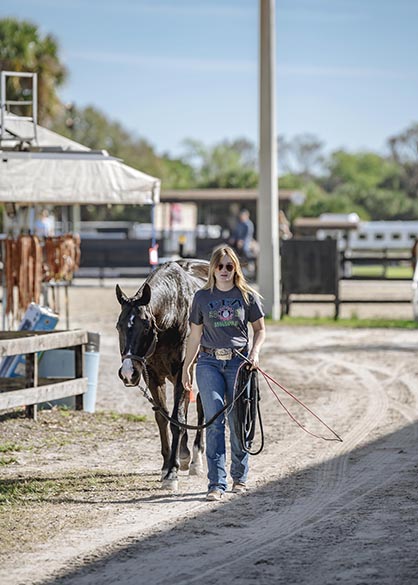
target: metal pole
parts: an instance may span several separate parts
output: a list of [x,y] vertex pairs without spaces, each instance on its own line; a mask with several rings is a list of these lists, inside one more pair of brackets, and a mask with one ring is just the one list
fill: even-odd
[[258,270],[258,279],[260,292],[264,298],[264,306],[266,313],[274,319],[280,319],[280,271],[278,225],[278,190],[277,167],[277,151],[275,101],[275,0],[260,0],[259,61],[259,193],[257,208],[257,232],[260,245],[260,254]]
[[155,219],[155,203],[153,202],[151,206],[151,245],[153,248],[156,244],[156,238]]
[[0,126],[1,124],[0,133],[0,145],[2,141],[5,134],[4,122],[6,105],[6,74],[3,70],[0,75],[0,90],[1,103],[0,105],[1,111]]

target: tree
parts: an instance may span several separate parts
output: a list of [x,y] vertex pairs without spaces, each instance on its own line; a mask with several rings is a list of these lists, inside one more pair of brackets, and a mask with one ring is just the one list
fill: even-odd
[[418,123],[414,123],[403,132],[388,139],[388,144],[391,154],[392,160],[399,165],[402,170],[400,181],[400,188],[404,188],[411,198],[416,199],[418,195]]
[[[49,123],[57,113],[60,103],[56,90],[65,80],[67,72],[58,55],[59,50],[58,43],[52,35],[41,36],[36,25],[24,20],[20,21],[12,18],[0,19],[0,69],[19,72],[38,72],[38,116],[40,123]],[[28,78],[9,78],[7,90],[7,95],[16,100],[29,99],[31,85]],[[19,109],[14,110],[18,114],[27,113]]]
[[193,171],[191,166],[178,159],[171,159],[167,155],[159,156],[155,151],[153,146],[145,139],[136,137],[118,122],[110,119],[102,112],[93,106],[89,106],[85,108],[79,108],[74,104],[69,104],[66,108],[62,107],[59,116],[52,126],[55,131],[87,146],[93,149],[105,149],[112,155],[121,159],[127,164],[144,172],[162,179],[165,188],[190,188],[193,184]]
[[350,153],[340,150],[331,154],[327,164],[328,173],[320,182],[323,188],[352,207],[352,211],[357,211],[362,218],[366,216],[372,219],[405,219],[411,211],[411,206],[406,195],[399,187],[401,172],[400,166],[395,162],[372,152]]
[[256,158],[254,144],[243,138],[232,141],[225,140],[211,147],[205,146],[202,142],[187,138],[183,143],[185,153],[182,159],[194,168],[197,186],[201,188],[255,188],[258,183],[258,174],[256,170]]
[[302,176],[306,180],[310,180],[322,169],[322,165],[324,161],[323,148],[323,143],[315,135],[307,133],[296,136],[289,141],[279,135],[278,142],[279,169],[288,173]]
[[332,153],[327,163],[328,175],[323,181],[324,188],[328,191],[332,191],[341,185],[348,183],[354,184],[364,189],[380,188],[385,185],[388,188],[396,188],[399,182],[400,170],[399,166],[395,163],[373,152],[350,153],[340,150]]

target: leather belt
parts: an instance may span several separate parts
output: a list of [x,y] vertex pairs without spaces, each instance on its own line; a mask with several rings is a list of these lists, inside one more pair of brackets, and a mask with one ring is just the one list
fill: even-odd
[[219,360],[229,360],[233,358],[235,349],[241,353],[247,350],[247,346],[240,348],[209,348],[201,346],[200,350],[214,357]]

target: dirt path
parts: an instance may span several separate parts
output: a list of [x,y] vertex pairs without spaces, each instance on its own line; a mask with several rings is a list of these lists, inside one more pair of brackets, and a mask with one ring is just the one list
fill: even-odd
[[[289,420],[267,388],[263,386],[262,408],[267,444],[264,452],[251,460],[251,492],[240,497],[229,493],[222,504],[204,502],[206,479],[182,477],[177,495],[159,490],[158,479],[159,459],[155,425],[149,421],[138,425],[118,421],[117,426],[94,427],[95,437],[88,437],[88,424],[81,442],[63,445],[45,461],[45,452],[21,454],[19,464],[2,471],[3,479],[78,476],[81,488],[66,495],[50,495],[30,511],[39,514],[44,505],[45,521],[58,522],[38,543],[20,543],[15,553],[9,551],[0,568],[0,582],[5,585],[44,584],[83,585],[193,583],[215,584],[224,579],[234,583],[275,583],[410,585],[418,582],[417,538],[418,534],[418,436],[418,331],[293,328],[270,326],[262,360],[264,368],[301,398],[345,439],[342,444],[312,439]],[[98,410],[152,414],[142,398],[124,387],[114,378],[118,363],[114,325],[117,311],[111,291],[100,291],[100,304],[94,304],[94,291],[74,292],[71,300],[79,325],[102,333],[101,371]],[[286,404],[314,432],[322,429],[287,399]],[[95,469],[98,473],[93,488],[85,483]]]

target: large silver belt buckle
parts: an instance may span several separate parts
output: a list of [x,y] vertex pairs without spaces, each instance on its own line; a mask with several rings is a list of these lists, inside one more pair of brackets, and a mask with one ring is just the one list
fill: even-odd
[[233,350],[230,348],[223,348],[219,349],[215,349],[214,353],[217,360],[231,360],[233,356]]

